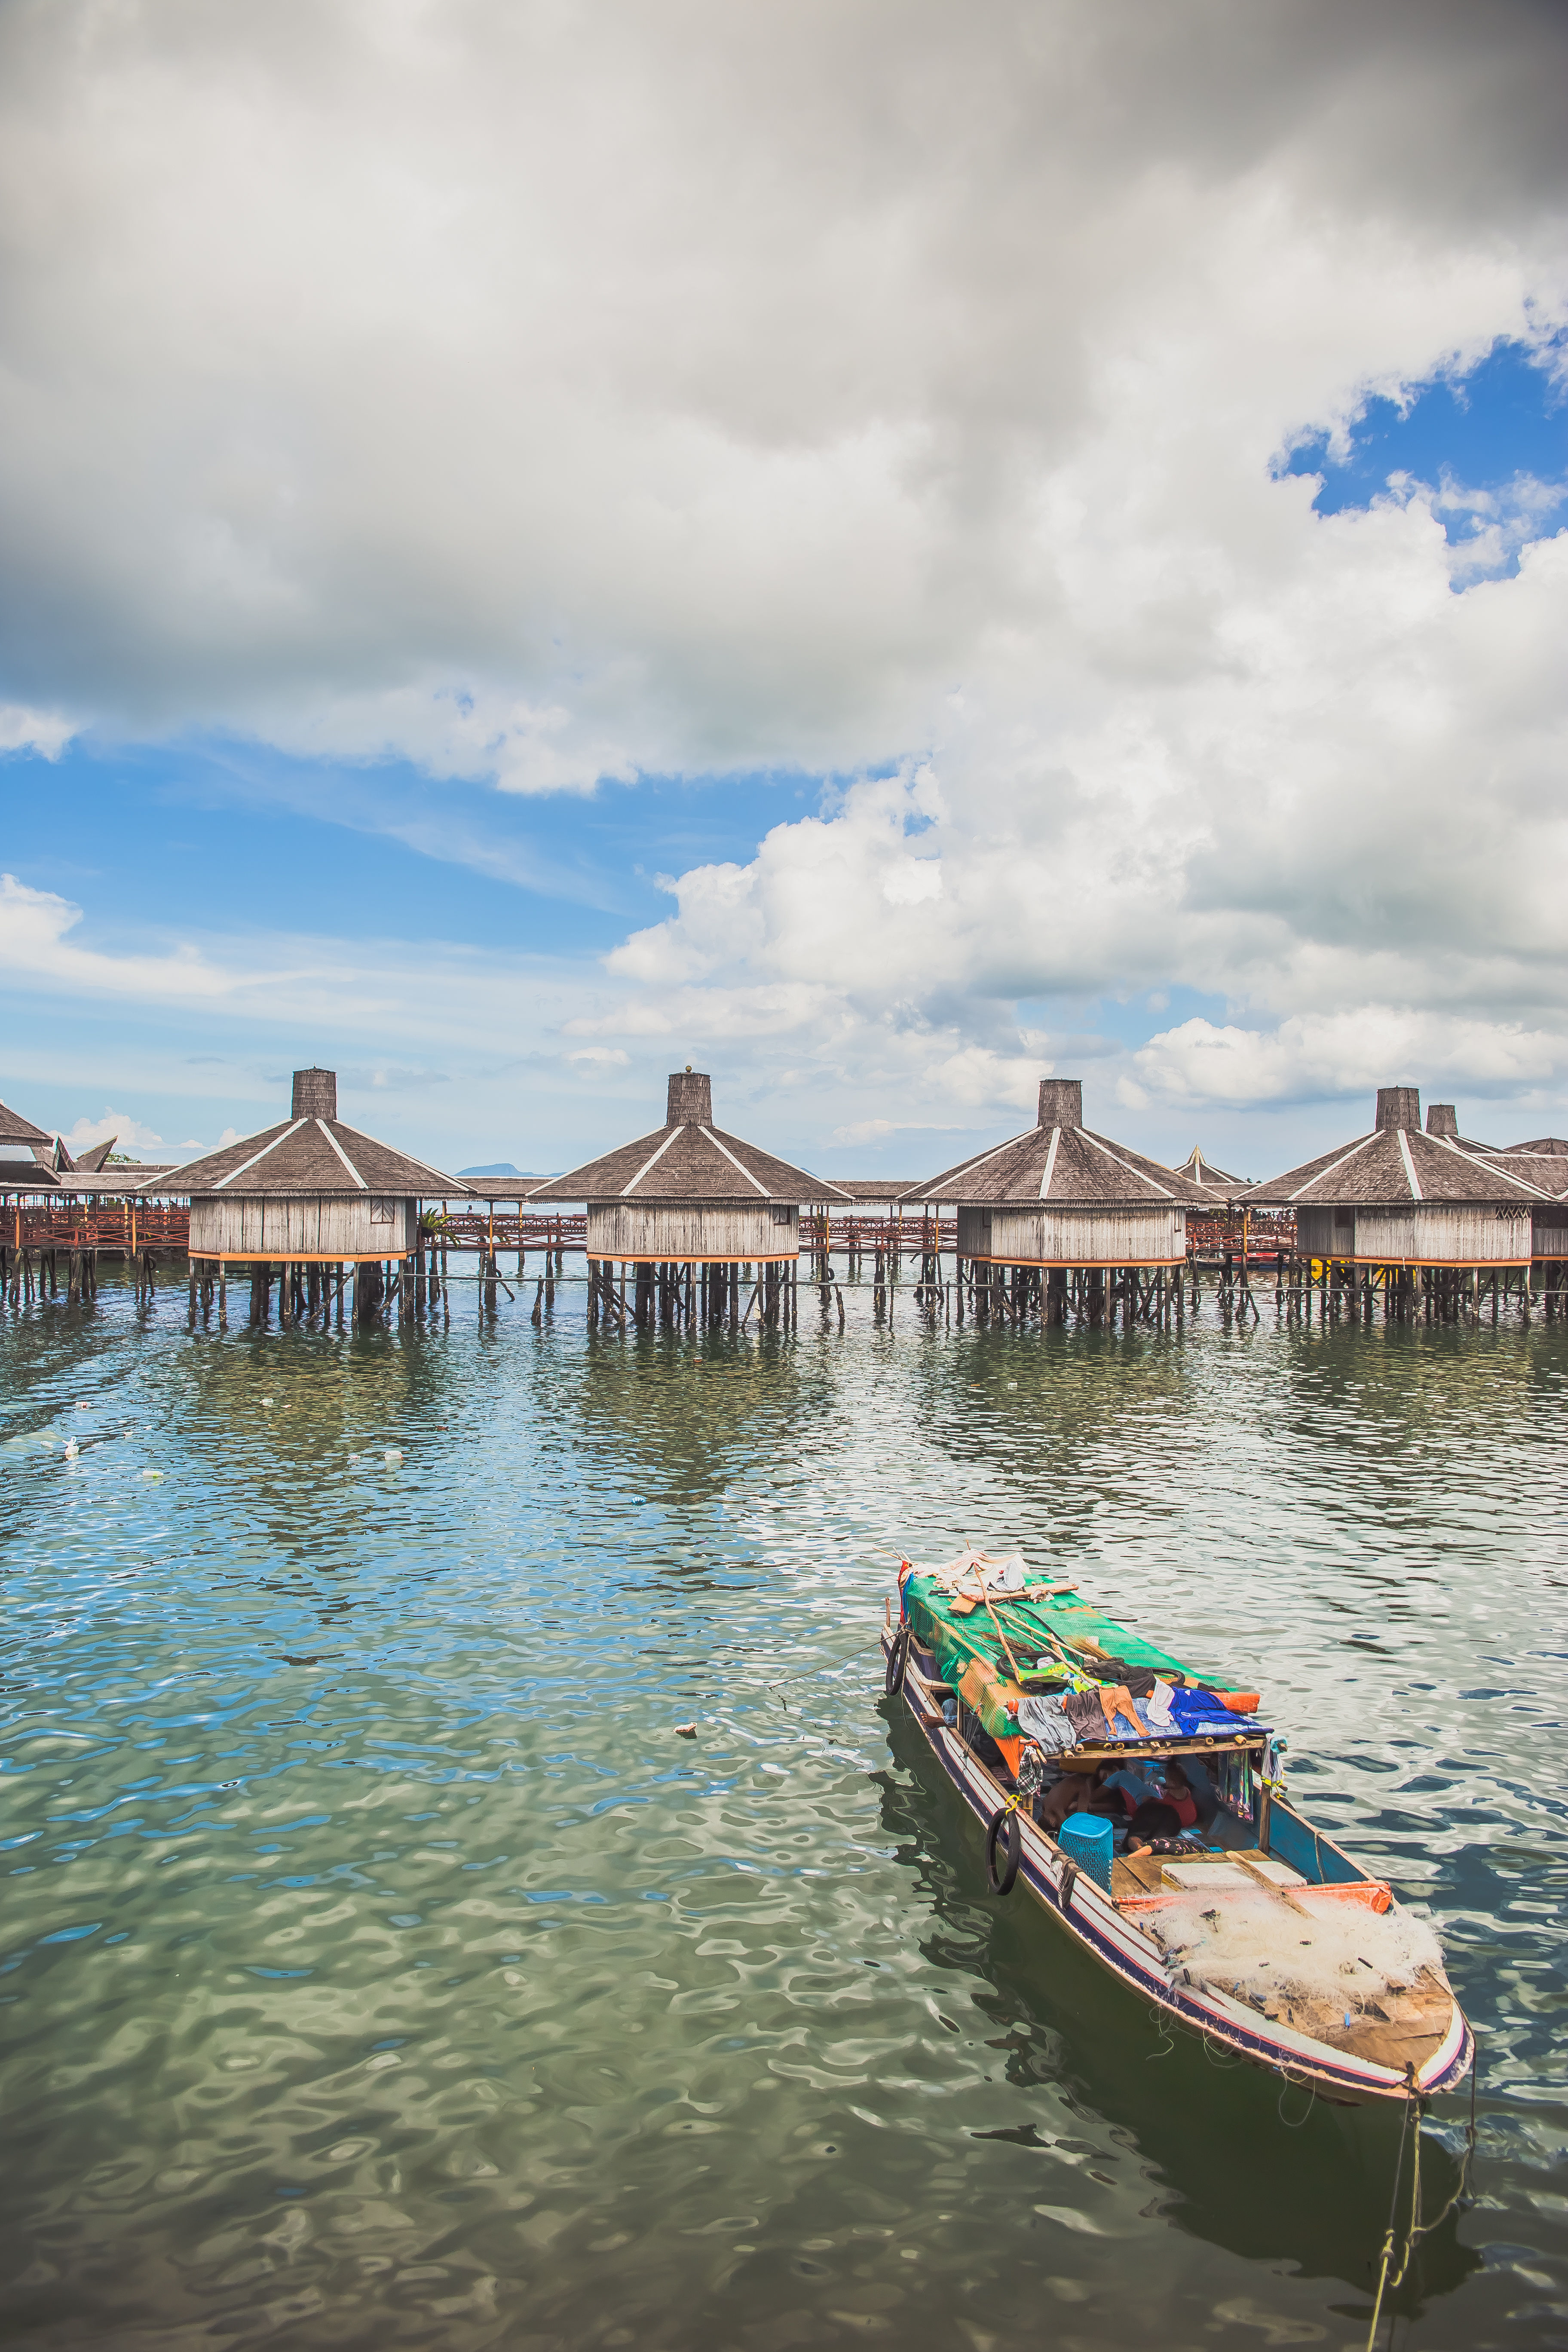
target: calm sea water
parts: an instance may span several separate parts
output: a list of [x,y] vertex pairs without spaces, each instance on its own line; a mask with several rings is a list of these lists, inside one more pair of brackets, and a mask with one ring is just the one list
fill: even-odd
[[[1144,1630],[1261,1689],[1292,1742],[1297,1798],[1442,1921],[1453,1978],[1482,2039],[1478,2202],[1429,2243],[1398,2311],[1401,2346],[1568,2345],[1568,2108],[1563,2087],[1568,1339],[1563,1328],[1220,1329],[1211,1305],[1184,1336],[925,1331],[905,1293],[889,1335],[854,1291],[844,1337],[803,1297],[799,1335],[704,1341],[590,1337],[570,1284],[552,1327],[458,1290],[450,1327],[416,1335],[186,1333],[182,1289],[145,1316],[107,1278],[95,1311],[29,1309],[0,1327],[5,1678],[0,1854],[0,2336],[20,2346],[439,2347],[910,2346],[1361,2346],[1394,2158],[1390,2119],[1331,2110],[1162,2032],[1023,1896],[986,1895],[978,1833],[882,1696],[876,1636],[896,1556],[1011,1535]],[[1430,2118],[1424,2159],[1434,2201],[1454,2186],[1463,2101]]]

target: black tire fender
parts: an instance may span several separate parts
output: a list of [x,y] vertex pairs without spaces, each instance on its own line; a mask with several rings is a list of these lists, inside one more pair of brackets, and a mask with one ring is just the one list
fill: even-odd
[[888,1654],[885,1680],[886,1693],[889,1696],[896,1696],[902,1688],[910,1643],[910,1628],[907,1622],[901,1623]]
[[[992,1891],[1001,1898],[1009,1895],[1015,1884],[1020,1864],[1022,1845],[1021,1830],[1016,1807],[1002,1807],[993,1815],[988,1825],[986,1840],[986,1875]],[[1001,1865],[998,1869],[998,1843],[1002,1848]]]

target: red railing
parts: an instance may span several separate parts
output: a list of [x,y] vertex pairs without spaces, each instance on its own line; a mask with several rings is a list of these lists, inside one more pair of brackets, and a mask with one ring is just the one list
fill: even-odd
[[1206,1215],[1187,1212],[1186,1229],[1189,1254],[1206,1255],[1230,1254],[1240,1256],[1244,1244],[1249,1260],[1272,1259],[1280,1252],[1293,1252],[1296,1241],[1295,1219],[1288,1214],[1273,1216],[1258,1212],[1248,1212],[1245,1225],[1241,1213]]
[[90,1207],[78,1202],[43,1206],[0,1207],[0,1245],[18,1249],[110,1250],[139,1254],[147,1250],[184,1252],[189,1246],[189,1207],[121,1201]]

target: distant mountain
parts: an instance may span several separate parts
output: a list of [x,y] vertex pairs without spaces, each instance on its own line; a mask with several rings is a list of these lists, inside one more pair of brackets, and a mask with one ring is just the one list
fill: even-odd
[[489,1163],[458,1170],[454,1172],[462,1180],[516,1180],[531,1182],[542,1181],[549,1171],[521,1171],[510,1163]]

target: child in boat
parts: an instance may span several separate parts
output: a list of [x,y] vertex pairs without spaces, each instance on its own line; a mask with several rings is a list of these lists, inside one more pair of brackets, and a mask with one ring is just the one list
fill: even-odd
[[1152,1850],[1157,1841],[1169,1841],[1178,1836],[1182,1826],[1174,1808],[1164,1801],[1152,1801],[1140,1805],[1127,1826],[1125,1851],[1130,1854]]
[[1160,1798],[1175,1814],[1180,1828],[1188,1829],[1196,1825],[1198,1819],[1197,1799],[1183,1764],[1173,1757],[1166,1761]]

